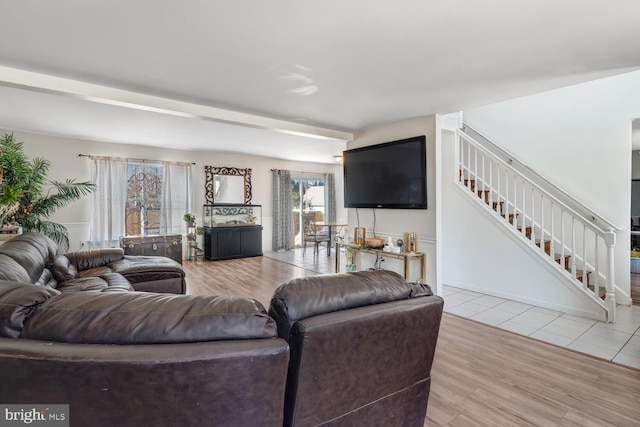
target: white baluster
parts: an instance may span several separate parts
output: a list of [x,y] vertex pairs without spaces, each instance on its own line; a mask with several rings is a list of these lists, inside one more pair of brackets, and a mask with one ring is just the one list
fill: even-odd
[[474,146],[474,172],[475,186],[474,191],[477,191],[479,182],[478,181],[478,148]]
[[583,229],[582,237],[583,255],[582,253],[583,259],[583,271],[582,280],[585,287],[587,287],[588,283],[587,268],[588,264],[587,260],[586,237],[586,226],[582,223]]
[[[517,224],[517,220],[516,215],[518,209],[517,208],[517,178],[516,174],[514,174],[513,181],[513,221],[512,225]],[[511,218],[507,218],[508,222]]]
[[[600,265],[599,255],[600,237],[598,233],[594,232],[595,245],[594,252],[595,252],[594,257],[595,257],[594,264],[594,291],[596,295],[600,296],[600,291],[599,280],[600,274],[599,263]],[[603,242],[604,244],[604,239]]]
[[560,240],[561,248],[561,260],[565,260],[565,229],[564,212],[564,208],[560,208],[560,219],[561,225],[560,223],[561,242]]
[[[539,226],[540,232],[540,238],[543,239],[545,235],[544,222],[545,213],[544,208],[545,203],[543,202],[545,201],[543,192],[540,192],[540,228]],[[532,229],[531,235],[531,239],[534,243],[536,239],[536,237],[535,227],[532,228]]]
[[504,214],[506,219],[508,220],[509,212],[509,202],[510,198],[509,187],[509,176],[508,171],[505,166],[505,212]]
[[[571,275],[575,278],[577,278],[576,273],[576,259],[575,261],[576,256],[575,233],[575,227],[574,229],[575,221],[575,217],[571,215],[571,248],[570,248],[573,255],[572,257],[571,270]],[[587,285],[583,283],[583,287]]]
[[[551,223],[550,230],[550,256],[552,260],[555,260],[555,228],[554,207],[554,203],[551,199],[550,204],[550,219]],[[561,265],[564,270],[564,259],[565,258],[561,257]],[[541,237],[544,238],[544,232]]]
[[521,229],[521,233],[523,237],[526,237],[526,199],[525,182],[526,181],[522,180],[522,214]]
[[494,202],[493,195],[493,161],[490,157],[489,160],[489,205],[493,210],[493,200]]
[[607,265],[606,267],[607,273],[605,305],[609,312],[607,321],[614,324],[616,315],[615,283],[614,258],[614,252],[616,240],[616,235],[614,229],[608,229],[605,235],[605,241],[607,248]]
[[[535,221],[535,187],[531,187],[531,209],[530,207],[531,215],[531,228],[532,228],[531,232],[529,236],[530,240],[534,235]],[[531,240],[535,243],[535,238]]]
[[[498,163],[496,167],[497,167],[497,198],[498,202],[502,201],[501,179],[501,167],[499,163]],[[499,205],[499,214],[503,213],[501,206],[503,205]]]

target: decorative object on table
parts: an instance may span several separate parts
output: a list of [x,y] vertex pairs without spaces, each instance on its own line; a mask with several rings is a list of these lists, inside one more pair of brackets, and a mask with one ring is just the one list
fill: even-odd
[[407,232],[405,233],[404,234],[405,248],[405,252],[413,254],[416,253],[417,249],[417,236],[415,232]]
[[368,237],[370,238],[365,238],[365,244],[371,248],[374,249],[382,249],[384,246],[384,239],[379,237]]
[[366,229],[363,227],[355,227],[354,230],[354,244],[359,245],[364,245],[365,243],[366,233]]
[[347,246],[344,249],[346,261],[346,271],[349,272],[353,272],[357,271],[357,266],[354,262],[354,252],[352,248]]
[[23,151],[23,142],[17,142],[12,133],[0,136],[0,169],[2,169],[2,181],[0,185],[0,224],[8,224],[22,227],[24,232],[32,231],[41,233],[52,239],[65,252],[69,247],[68,229],[63,225],[47,219],[59,209],[66,206],[72,202],[78,200],[94,191],[97,187],[90,181],[78,182],[74,179],[66,179],[66,181],[47,181],[47,175],[51,166],[51,162],[42,157],[29,159]]
[[248,224],[255,224],[256,222],[257,217],[252,213],[248,213],[246,216],[245,221]]

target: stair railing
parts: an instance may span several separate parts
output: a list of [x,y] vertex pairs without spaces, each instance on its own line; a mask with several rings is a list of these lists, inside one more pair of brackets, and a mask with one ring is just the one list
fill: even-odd
[[515,233],[519,234],[541,256],[564,274],[566,278],[579,287],[607,310],[607,321],[615,322],[615,291],[614,252],[617,227],[585,207],[576,208],[577,201],[572,198],[568,199],[561,194],[554,194],[530,178],[531,170],[527,168],[525,174],[512,166],[513,157],[508,155],[505,160],[504,151],[496,153],[495,146],[488,148],[463,130],[459,130],[457,141],[458,185],[479,198],[493,214]]

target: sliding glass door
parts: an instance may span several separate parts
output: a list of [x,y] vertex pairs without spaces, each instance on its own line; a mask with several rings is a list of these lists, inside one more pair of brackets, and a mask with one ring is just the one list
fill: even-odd
[[325,187],[324,176],[321,174],[298,174],[292,172],[291,188],[292,196],[294,230],[296,230],[295,243],[295,247],[302,247],[303,243],[303,226],[302,215],[313,214],[316,221],[323,221],[325,214]]

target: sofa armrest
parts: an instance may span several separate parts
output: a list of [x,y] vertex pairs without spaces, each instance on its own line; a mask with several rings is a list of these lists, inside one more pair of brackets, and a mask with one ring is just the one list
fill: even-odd
[[25,322],[35,308],[49,299],[61,293],[53,288],[36,285],[20,283],[0,280],[0,337],[18,338],[22,332]]
[[101,267],[124,258],[124,252],[122,248],[107,248],[103,249],[98,249],[96,250],[75,252],[64,254],[74,266],[80,271]]

